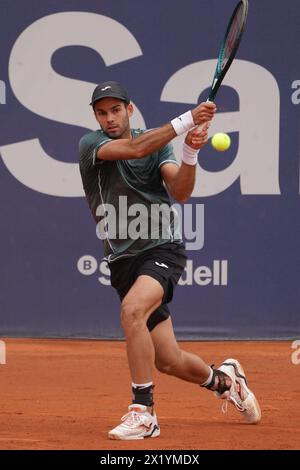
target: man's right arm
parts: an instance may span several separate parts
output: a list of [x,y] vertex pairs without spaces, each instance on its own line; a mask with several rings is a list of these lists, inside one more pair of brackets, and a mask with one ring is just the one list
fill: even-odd
[[[178,135],[170,122],[160,127],[152,130],[141,135],[135,139],[116,139],[111,141],[100,147],[97,153],[97,159],[102,160],[119,160],[140,159],[162,148]],[[200,125],[212,119],[215,113],[216,107],[213,103],[202,103],[191,111],[194,123],[195,126]]]

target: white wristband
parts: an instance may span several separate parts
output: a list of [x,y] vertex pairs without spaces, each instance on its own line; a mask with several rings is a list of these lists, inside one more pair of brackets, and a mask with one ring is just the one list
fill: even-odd
[[189,111],[172,120],[171,123],[175,131],[178,136],[183,134],[195,127],[195,125],[191,111]]
[[199,150],[196,150],[192,148],[184,142],[183,145],[182,161],[188,165],[194,166],[197,164],[198,160],[198,154]]

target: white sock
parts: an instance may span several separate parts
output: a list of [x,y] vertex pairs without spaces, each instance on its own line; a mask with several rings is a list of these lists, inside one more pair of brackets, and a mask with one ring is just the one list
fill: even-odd
[[201,387],[205,387],[205,386],[209,385],[212,380],[213,376],[213,370],[210,366],[210,373],[207,379],[204,383],[200,384]]
[[149,387],[153,385],[153,382],[152,381],[147,383],[141,384],[132,383],[132,387],[134,388],[138,388],[143,389]]

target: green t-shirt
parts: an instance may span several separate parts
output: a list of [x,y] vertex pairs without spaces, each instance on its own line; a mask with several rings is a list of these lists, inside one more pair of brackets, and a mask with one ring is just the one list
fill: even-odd
[[[80,160],[80,171],[84,189],[90,209],[97,224],[97,235],[103,240],[105,259],[110,262],[123,257],[133,256],[141,252],[159,245],[170,242],[181,243],[181,237],[178,217],[176,212],[171,206],[169,197],[164,185],[160,170],[161,166],[167,163],[177,163],[171,143],[167,145],[160,150],[140,159],[106,161],[97,159],[96,155],[99,148],[111,140],[101,129],[87,134],[79,142]],[[134,139],[146,131],[134,128],[131,132]]]

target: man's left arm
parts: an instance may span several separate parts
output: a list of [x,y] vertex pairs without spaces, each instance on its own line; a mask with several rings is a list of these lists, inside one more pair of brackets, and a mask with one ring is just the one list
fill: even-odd
[[201,128],[196,128],[189,132],[185,139],[183,154],[183,160],[180,167],[171,163],[167,163],[161,167],[161,174],[171,196],[179,202],[183,203],[187,201],[192,194],[195,184],[196,177],[197,157],[198,152],[206,143],[208,139],[208,135],[209,121]]

